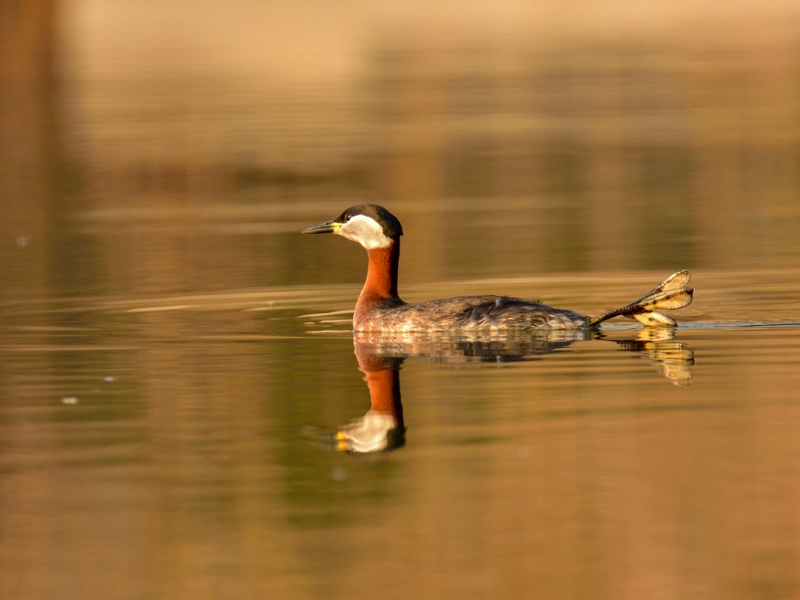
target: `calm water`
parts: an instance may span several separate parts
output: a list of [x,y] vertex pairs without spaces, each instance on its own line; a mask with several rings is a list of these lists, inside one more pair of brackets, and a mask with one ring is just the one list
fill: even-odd
[[[743,3],[723,22],[679,6],[664,19],[634,11],[604,14],[596,30],[551,6],[534,19],[548,35],[530,36],[513,1],[489,16],[473,6],[450,28],[438,8],[391,27],[398,15],[354,2],[335,12],[310,2],[304,31],[269,2],[224,11],[214,3],[35,2],[0,5],[0,539],[0,597],[9,599],[474,598],[733,599],[800,598],[800,87],[796,6],[759,3],[756,21]],[[299,231],[363,201],[380,201],[404,222],[401,294],[407,301],[481,292],[517,295],[595,315],[636,299],[677,268],[692,270],[696,302],[675,314],[676,331],[645,331],[622,319],[595,335],[472,336],[353,336],[347,324],[365,272],[364,250],[335,236],[300,236]]]
[[[415,597],[423,585],[427,597],[602,597],[793,597],[797,594],[800,484],[800,328],[787,318],[798,313],[798,272],[728,274],[696,273],[697,301],[679,317],[683,324],[670,339],[621,324],[606,328],[600,339],[367,337],[352,339],[340,311],[351,304],[358,286],[259,287],[244,291],[162,296],[96,295],[4,303],[2,439],[2,595],[9,598]],[[657,282],[651,273],[611,277],[562,277],[492,283],[549,299],[582,288],[580,306],[612,306]],[[331,433],[350,430],[350,448],[378,450],[386,436],[353,434],[351,422],[373,409],[386,410],[386,394],[407,431],[391,436],[397,450],[360,455],[337,452]],[[480,282],[414,288],[415,294],[480,290],[488,283]]]

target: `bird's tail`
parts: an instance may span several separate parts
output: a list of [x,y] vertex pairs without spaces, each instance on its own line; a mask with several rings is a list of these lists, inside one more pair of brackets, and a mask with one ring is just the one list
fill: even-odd
[[683,308],[692,302],[694,289],[687,286],[691,276],[688,271],[682,270],[673,274],[642,298],[625,306],[588,321],[588,326],[593,327],[613,317],[620,316],[636,320],[649,327],[666,326],[673,326],[678,325],[674,319],[656,311],[656,309],[666,309],[671,310]]

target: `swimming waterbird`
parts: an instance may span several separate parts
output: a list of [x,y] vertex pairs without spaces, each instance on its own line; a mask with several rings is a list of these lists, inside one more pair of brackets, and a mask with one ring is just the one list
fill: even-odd
[[356,331],[402,332],[425,331],[501,331],[535,329],[575,329],[592,328],[613,317],[622,316],[636,320],[649,327],[677,325],[675,320],[657,311],[663,309],[675,310],[691,304],[694,290],[688,286],[690,273],[684,270],[674,273],[639,300],[595,318],[585,316],[573,311],[550,307],[539,302],[504,296],[464,296],[406,304],[398,295],[398,271],[402,226],[396,217],[383,207],[370,203],[349,208],[336,218],[305,229],[302,233],[315,234],[334,233],[361,244],[367,251],[369,260],[367,278],[356,304],[352,327]]

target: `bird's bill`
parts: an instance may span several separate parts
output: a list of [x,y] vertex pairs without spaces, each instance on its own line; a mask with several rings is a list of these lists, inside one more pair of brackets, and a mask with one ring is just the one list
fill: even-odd
[[334,220],[330,220],[310,227],[302,231],[303,234],[313,234],[334,233],[338,233],[339,229],[341,228],[342,224]]

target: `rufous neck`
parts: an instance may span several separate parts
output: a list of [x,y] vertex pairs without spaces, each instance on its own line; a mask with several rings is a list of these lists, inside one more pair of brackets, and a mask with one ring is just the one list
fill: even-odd
[[389,247],[381,248],[375,248],[368,250],[368,269],[367,278],[359,300],[379,301],[385,299],[398,299],[398,272],[400,249],[400,241],[396,238]]

